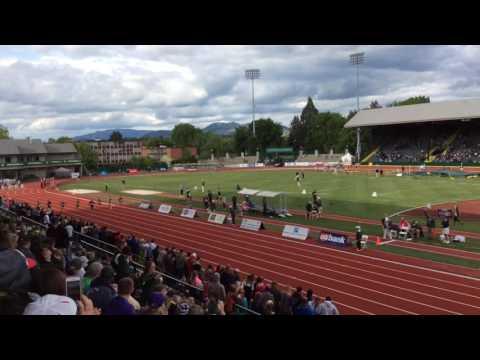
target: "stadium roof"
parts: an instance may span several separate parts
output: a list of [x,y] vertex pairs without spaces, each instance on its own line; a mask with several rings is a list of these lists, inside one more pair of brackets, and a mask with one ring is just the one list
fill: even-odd
[[409,105],[376,109],[362,110],[355,115],[352,119],[345,124],[345,128],[350,128],[387,125],[402,124],[454,120],[467,120],[476,118],[480,118],[480,99],[470,99],[466,100],[446,101],[443,102]]

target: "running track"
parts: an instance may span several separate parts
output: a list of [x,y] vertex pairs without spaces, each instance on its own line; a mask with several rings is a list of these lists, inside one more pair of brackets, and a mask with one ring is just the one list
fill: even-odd
[[60,201],[66,201],[65,214],[74,216],[148,239],[152,238],[161,245],[175,247],[199,253],[204,262],[215,264],[222,263],[238,268],[244,273],[254,273],[283,284],[312,288],[316,294],[323,296],[331,295],[343,314],[396,314],[400,315],[431,314],[480,314],[480,279],[432,268],[429,262],[388,254],[388,258],[381,258],[378,251],[368,249],[362,253],[284,239],[273,233],[253,233],[226,225],[219,225],[160,214],[123,206],[115,206],[112,210],[105,206],[90,210],[87,205],[88,200],[81,200],[81,209],[75,209],[75,197],[66,194],[33,190],[33,185],[8,195],[20,201],[25,201],[34,205],[39,199],[44,205],[48,199],[52,200],[54,208],[58,211]]

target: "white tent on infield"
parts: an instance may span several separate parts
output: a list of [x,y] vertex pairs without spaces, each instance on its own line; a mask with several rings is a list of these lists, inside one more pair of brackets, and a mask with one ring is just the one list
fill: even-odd
[[[237,193],[245,196],[252,197],[265,198],[265,202],[267,199],[271,199],[270,203],[270,207],[279,217],[292,216],[288,213],[287,204],[287,200],[286,193],[282,192],[277,192],[265,190],[253,189],[244,188]],[[263,212],[263,205],[258,205],[254,203],[254,210],[258,211]],[[273,205],[275,202],[278,206],[276,207]],[[267,209],[268,207],[268,201],[267,203]],[[273,200],[276,199],[277,201]]]

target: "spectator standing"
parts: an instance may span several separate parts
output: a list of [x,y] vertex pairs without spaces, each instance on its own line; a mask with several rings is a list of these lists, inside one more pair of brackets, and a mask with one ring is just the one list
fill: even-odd
[[218,300],[225,301],[226,297],[225,287],[220,283],[220,274],[216,271],[213,276],[213,281],[208,284],[208,294]]
[[383,240],[391,240],[390,225],[390,220],[386,214],[385,216],[382,220],[383,232]]
[[361,251],[362,249],[362,239],[363,233],[360,226],[356,226],[356,241],[357,251]]
[[25,308],[24,315],[77,315],[77,305],[74,300],[66,296],[66,277],[65,273],[55,268],[46,268],[41,271],[40,275],[39,294],[41,296],[31,303]]
[[318,308],[318,310],[317,314],[320,315],[339,315],[339,311],[338,310],[329,296],[327,296],[324,301]]
[[236,214],[235,207],[232,205],[229,206],[229,211],[232,223],[232,224],[236,224],[235,220]]
[[445,216],[442,221],[442,233],[445,237],[445,241],[448,242],[449,240],[449,233],[450,235],[449,228],[449,218],[446,216]]
[[145,270],[141,276],[138,280],[138,284],[137,288],[141,290],[140,303],[145,306],[153,291],[153,288],[157,281],[162,279],[160,274],[156,269],[156,265],[154,261],[148,260],[145,265]]
[[299,299],[298,305],[296,307],[294,311],[294,315],[307,316],[309,316],[314,315],[314,314],[311,308],[308,303],[307,298],[303,296],[302,295]]
[[116,288],[116,284],[114,284],[114,278],[115,274],[112,268],[106,265],[101,271],[100,276],[91,281],[91,287],[87,294],[87,295],[94,303],[95,307],[100,308],[103,312],[117,294]]
[[85,276],[82,279],[82,289],[84,294],[88,293],[90,289],[92,281],[99,277],[103,268],[103,265],[99,262],[96,261],[89,264],[87,268]]
[[128,277],[120,279],[118,286],[118,294],[106,307],[104,313],[106,315],[135,315],[135,307],[131,303],[131,295],[134,290],[134,284],[132,279]]
[[313,209],[312,202],[311,201],[307,202],[305,209],[306,209],[306,211],[305,217],[308,221],[311,217],[312,211]]
[[121,253],[117,258],[116,269],[115,269],[117,273],[116,278],[118,280],[130,276],[132,272],[131,262],[132,258],[132,254],[130,249],[127,245],[126,247],[124,247]]
[[182,251],[180,251],[175,258],[175,276],[180,279],[184,279],[185,278],[186,260],[186,254]]

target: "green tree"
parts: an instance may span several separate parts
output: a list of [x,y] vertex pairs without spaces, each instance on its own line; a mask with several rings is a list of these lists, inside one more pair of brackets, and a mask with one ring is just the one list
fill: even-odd
[[370,109],[375,109],[382,108],[382,106],[377,102],[379,101],[375,100],[373,101],[372,101],[370,105]]
[[184,123],[186,124],[179,124],[175,126],[172,132],[171,138],[176,147],[184,148],[191,146],[198,146],[200,138],[201,130],[195,128],[193,125]]
[[1,125],[0,126],[0,139],[9,139],[9,132],[7,128]]
[[210,157],[212,149],[216,157],[225,156],[225,152],[234,153],[233,139],[232,137],[220,136],[216,134],[206,132],[208,133],[202,133],[201,138],[202,136],[201,146],[198,148],[199,152],[199,157],[202,159],[206,159]]
[[69,137],[65,136],[61,136],[63,137],[60,137],[54,142],[59,143],[72,143],[73,141],[73,139]]
[[233,147],[236,153],[239,154],[242,152],[248,153],[249,149],[249,142],[251,135],[250,131],[248,126],[241,126],[236,128],[233,137]]
[[426,96],[414,96],[416,97],[411,97],[405,100],[401,101],[395,101],[390,104],[389,107],[399,106],[410,105],[428,103],[430,103],[430,98]]
[[80,155],[83,165],[89,170],[91,171],[96,169],[98,165],[98,159],[97,155],[90,147],[87,143],[76,143],[74,144],[77,150]]
[[[268,118],[266,119],[259,119],[255,121],[255,131],[256,135],[254,139],[252,136],[249,146],[249,152],[252,153],[256,152],[257,147],[262,153],[269,147],[279,147],[283,145],[283,128],[281,124],[274,122],[272,119]],[[249,126],[249,133],[253,133],[253,124],[251,123],[247,126]]]
[[295,149],[305,148],[307,145],[307,137],[312,128],[315,126],[319,112],[315,106],[311,97],[308,97],[307,103],[302,112],[300,118],[296,117],[292,120],[291,125],[289,139],[289,144],[295,147]]
[[56,143],[56,142],[55,138],[49,138],[48,141],[48,143]]
[[111,135],[110,136],[110,141],[112,141],[117,143],[122,141],[123,139],[123,138],[122,134],[118,131],[113,131]]

